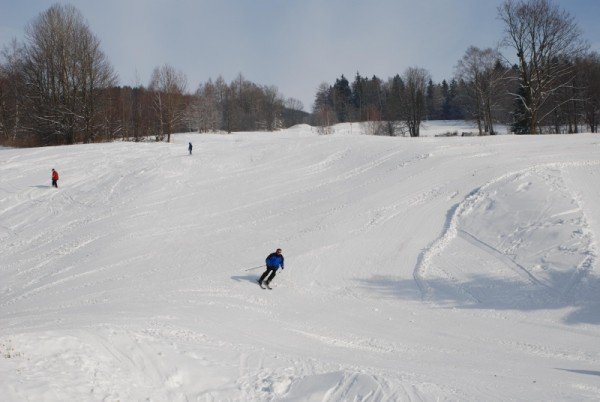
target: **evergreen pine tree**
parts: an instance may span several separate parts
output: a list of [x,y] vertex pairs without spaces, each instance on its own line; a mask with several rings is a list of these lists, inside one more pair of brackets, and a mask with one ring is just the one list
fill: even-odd
[[443,102],[440,117],[443,120],[449,120],[451,113],[451,97],[449,87],[447,81],[444,79],[441,84],[441,90]]
[[436,118],[435,101],[435,87],[431,78],[428,82],[426,94],[427,116],[427,120],[432,120]]
[[397,73],[388,83],[385,87],[385,94],[384,109],[383,113],[388,135],[394,136],[398,134],[399,124],[398,124],[402,119],[402,103],[405,87],[403,80]]
[[449,114],[448,119],[453,120],[463,119],[464,115],[461,108],[459,104],[459,96],[458,98],[459,91],[459,87],[458,83],[456,79],[452,79],[449,86],[448,98],[449,108]]
[[334,110],[337,116],[338,122],[346,122],[350,120],[351,116],[352,106],[351,104],[352,92],[349,85],[349,81],[342,75],[340,79],[336,79],[336,82],[333,87],[333,102]]
[[398,74],[393,77],[389,93],[387,97],[387,106],[386,119],[390,121],[398,121],[402,120],[402,101],[404,94],[405,86],[403,80]]
[[517,95],[518,95],[514,102],[513,121],[511,125],[511,130],[516,134],[525,134],[529,133],[530,129],[531,119],[531,114],[525,106],[525,104],[528,104],[528,93],[525,89],[522,81],[520,79],[519,89],[518,87]]
[[356,109],[357,113],[355,120],[360,121],[362,120],[362,115],[364,104],[365,78],[361,77],[359,73],[357,72],[354,82],[352,84],[352,93],[351,98],[353,107]]

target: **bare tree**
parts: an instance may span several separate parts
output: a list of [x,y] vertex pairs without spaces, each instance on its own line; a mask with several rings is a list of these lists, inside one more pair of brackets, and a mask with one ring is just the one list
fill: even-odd
[[298,99],[292,97],[285,99],[285,107],[292,110],[297,111],[299,112],[304,110],[304,106],[302,102]]
[[496,50],[489,48],[483,50],[471,45],[467,50],[456,66],[455,73],[457,80],[464,82],[464,94],[466,97],[466,105],[470,108],[470,113],[477,122],[480,136],[485,132],[493,135],[495,133],[493,125],[493,113],[498,103],[501,93],[500,89],[504,84],[507,69],[500,63],[501,54]]
[[210,80],[204,84],[200,84],[195,94],[186,111],[186,118],[189,128],[202,132],[216,131],[220,128],[221,114],[217,92],[215,84]]
[[337,118],[333,107],[332,92],[332,87],[323,81],[318,87],[313,108],[313,115],[315,119],[315,123],[318,127],[319,132],[322,134],[328,134],[332,132],[331,126],[337,123]]
[[163,138],[165,134],[167,137],[167,142],[170,142],[170,137],[175,127],[184,121],[186,104],[184,96],[187,84],[187,78],[183,73],[176,70],[170,65],[166,64],[154,69],[152,74],[149,87],[154,93],[154,106],[156,114],[158,118],[158,127],[157,138]]
[[418,137],[420,134],[420,126],[422,121],[426,114],[426,90],[427,84],[430,79],[430,75],[428,71],[422,68],[416,67],[411,67],[406,70],[403,76],[404,88],[404,98],[402,104],[402,116],[411,137]]
[[276,86],[264,86],[262,89],[262,103],[261,108],[266,130],[272,131],[281,127],[282,121],[282,114],[284,101]]
[[27,90],[27,99],[30,116],[30,128],[41,136],[44,143],[53,143],[57,142],[72,143],[78,140],[92,141],[102,122],[101,113],[103,90],[115,84],[116,76],[105,55],[100,49],[100,42],[89,29],[81,13],[73,6],[56,4],[41,14],[27,27],[23,67],[24,80]]
[[0,65],[0,136],[4,142],[16,143],[17,137],[21,134],[22,122],[25,112],[23,109],[23,94],[25,89],[22,71],[23,55],[23,48],[14,38],[9,46],[5,47],[1,54],[3,61]]
[[202,88],[202,101],[200,107],[200,112],[203,116],[202,120],[203,124],[201,127],[201,131],[215,131],[220,128],[221,112],[218,106],[219,104],[216,87],[210,79]]
[[299,100],[295,98],[289,98],[285,100],[284,105],[285,108],[283,114],[285,125],[287,127],[302,123],[304,120],[306,113],[303,111],[304,107],[303,103]]
[[592,53],[577,62],[577,66],[582,82],[583,113],[585,121],[593,133],[598,132],[598,127],[600,123],[600,55],[597,53]]
[[505,34],[503,45],[514,48],[518,61],[520,73],[521,90],[516,94],[528,115],[530,133],[534,134],[539,132],[540,122],[558,106],[544,108],[549,98],[559,89],[570,85],[573,68],[572,64],[566,63],[560,63],[560,60],[571,60],[587,48],[580,38],[580,31],[573,17],[548,0],[507,0],[498,9],[499,17],[505,24]]

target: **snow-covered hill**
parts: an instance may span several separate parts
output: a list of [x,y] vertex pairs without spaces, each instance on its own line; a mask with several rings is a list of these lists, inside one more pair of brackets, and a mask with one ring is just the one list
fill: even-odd
[[[319,137],[308,125],[276,133],[242,133],[230,135],[175,135],[173,143],[114,143],[0,151],[0,390],[3,400],[167,400],[238,401],[261,400],[361,401],[366,400],[594,400],[600,399],[600,281],[597,244],[600,233],[600,139],[599,135],[505,136],[479,138],[387,138],[343,133]],[[287,263],[274,279],[274,291],[262,290],[255,282],[267,254],[281,246]],[[50,187],[50,168],[60,172],[59,190]],[[187,141],[194,143],[194,156],[187,155]]]

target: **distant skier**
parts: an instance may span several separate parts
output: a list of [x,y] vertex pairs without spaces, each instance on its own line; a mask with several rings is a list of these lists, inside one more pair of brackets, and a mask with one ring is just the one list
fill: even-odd
[[57,171],[54,169],[52,169],[52,173],[51,177],[52,181],[52,186],[56,188],[58,188],[57,181],[59,180],[59,176]]
[[268,289],[270,283],[276,275],[276,272],[279,268],[284,269],[284,258],[282,254],[282,251],[279,247],[275,252],[270,254],[266,259],[266,270],[258,280],[259,285],[262,287],[263,281],[267,277],[265,283]]
[[193,147],[191,142],[189,142],[188,151],[189,151],[189,155],[192,155],[192,151]]

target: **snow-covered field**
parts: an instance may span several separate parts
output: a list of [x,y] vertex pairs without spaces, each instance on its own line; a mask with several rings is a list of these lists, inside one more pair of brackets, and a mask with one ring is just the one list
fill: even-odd
[[[457,120],[434,120],[432,121],[426,121],[422,122],[421,127],[420,136],[425,137],[448,136],[448,134],[457,136],[468,135],[478,135],[478,128],[475,122],[471,121]],[[380,123],[341,123],[328,129],[333,133],[339,135],[346,135],[373,134],[375,127]],[[493,127],[497,134],[501,135],[509,133],[509,126],[498,124]],[[404,134],[408,137],[408,132]]]
[[[550,136],[503,136],[479,138],[395,138],[340,134],[319,136],[307,125],[276,133],[244,133],[229,135],[176,135],[172,143],[114,143],[0,151],[0,394],[2,400],[214,401],[287,400],[291,401],[436,400],[600,400],[600,281],[598,253],[600,230],[600,136],[591,134]],[[262,290],[255,282],[267,254],[282,247],[287,267],[273,280],[274,290]],[[60,172],[59,190],[49,187],[50,168]],[[187,155],[188,140],[194,142],[194,156]]]

